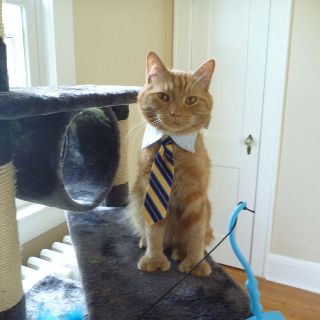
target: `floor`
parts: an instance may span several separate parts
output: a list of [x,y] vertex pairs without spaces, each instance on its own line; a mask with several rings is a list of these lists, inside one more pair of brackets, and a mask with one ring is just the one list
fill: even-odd
[[[320,295],[306,291],[275,283],[263,279],[259,279],[259,288],[261,295],[261,302],[265,311],[280,311],[284,316],[286,320],[313,320],[320,319]],[[224,266],[224,267],[233,278],[237,282],[243,287],[246,280],[245,273],[241,270]]]

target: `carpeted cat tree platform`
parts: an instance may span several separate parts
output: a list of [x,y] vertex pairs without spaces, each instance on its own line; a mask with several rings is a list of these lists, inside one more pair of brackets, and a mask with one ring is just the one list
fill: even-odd
[[[136,264],[143,251],[138,246],[139,239],[133,235],[126,219],[126,208],[106,208],[100,207],[90,212],[82,214],[68,211],[67,216],[72,237],[76,250],[82,277],[82,282],[88,307],[92,319],[102,319],[135,320],[165,292],[184,275],[178,271],[178,264],[172,261],[170,271],[164,272],[144,273],[137,269]],[[248,318],[248,299],[242,290],[226,273],[219,265],[210,260],[213,270],[212,276],[205,278],[189,277],[166,298],[141,319],[165,320],[194,319],[240,320]]]
[[[18,89],[9,91],[6,61],[6,49],[3,40],[3,31],[0,11],[0,320],[36,320],[39,303],[45,302],[61,314],[78,305],[84,308],[90,320],[135,320],[161,295],[183,276],[174,262],[168,272],[143,273],[137,269],[136,264],[143,252],[138,247],[138,239],[131,234],[125,217],[128,191],[126,136],[128,132],[128,105],[136,101],[139,87],[83,86]],[[67,210],[68,222],[80,268],[82,284],[59,277],[49,276],[38,283],[28,292],[22,292],[20,250],[16,217],[15,196],[21,199]],[[210,260],[214,271],[210,277],[202,279],[189,277],[142,319],[190,320],[195,319],[239,320],[248,318],[249,312],[247,296],[222,268]]]

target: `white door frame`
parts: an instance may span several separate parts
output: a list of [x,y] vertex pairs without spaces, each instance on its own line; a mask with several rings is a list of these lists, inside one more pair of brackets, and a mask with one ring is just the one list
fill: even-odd
[[[273,215],[278,175],[278,166],[280,150],[282,126],[283,108],[285,99],[291,30],[293,0],[267,0],[270,4],[270,10],[268,43],[266,55],[265,83],[264,88],[263,109],[261,123],[260,148],[255,208],[256,212],[254,221],[252,242],[251,259],[251,265],[255,274],[259,276],[265,276],[265,268],[270,251]],[[174,0],[174,28],[173,65],[175,69],[180,69],[189,70],[191,66],[192,56],[191,57],[192,21],[192,5],[194,0]],[[209,11],[210,0],[204,0],[208,6]]]

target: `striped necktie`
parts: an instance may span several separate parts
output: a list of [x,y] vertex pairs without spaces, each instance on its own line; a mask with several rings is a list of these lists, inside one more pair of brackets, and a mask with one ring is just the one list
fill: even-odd
[[147,221],[151,225],[160,221],[166,218],[169,202],[174,173],[174,164],[172,148],[173,140],[168,136],[161,140],[161,146],[152,165],[149,184],[147,190],[145,199],[141,210]]

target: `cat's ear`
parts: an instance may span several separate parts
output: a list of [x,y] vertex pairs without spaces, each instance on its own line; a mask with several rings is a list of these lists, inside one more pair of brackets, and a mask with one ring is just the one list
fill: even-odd
[[203,87],[206,90],[208,90],[210,85],[211,80],[215,67],[215,61],[214,59],[210,59],[199,67],[193,74],[193,77],[195,81],[198,85]]
[[165,75],[167,72],[167,70],[160,58],[153,52],[149,52],[147,56],[146,65],[146,82],[149,84],[152,80],[153,77],[157,77]]

